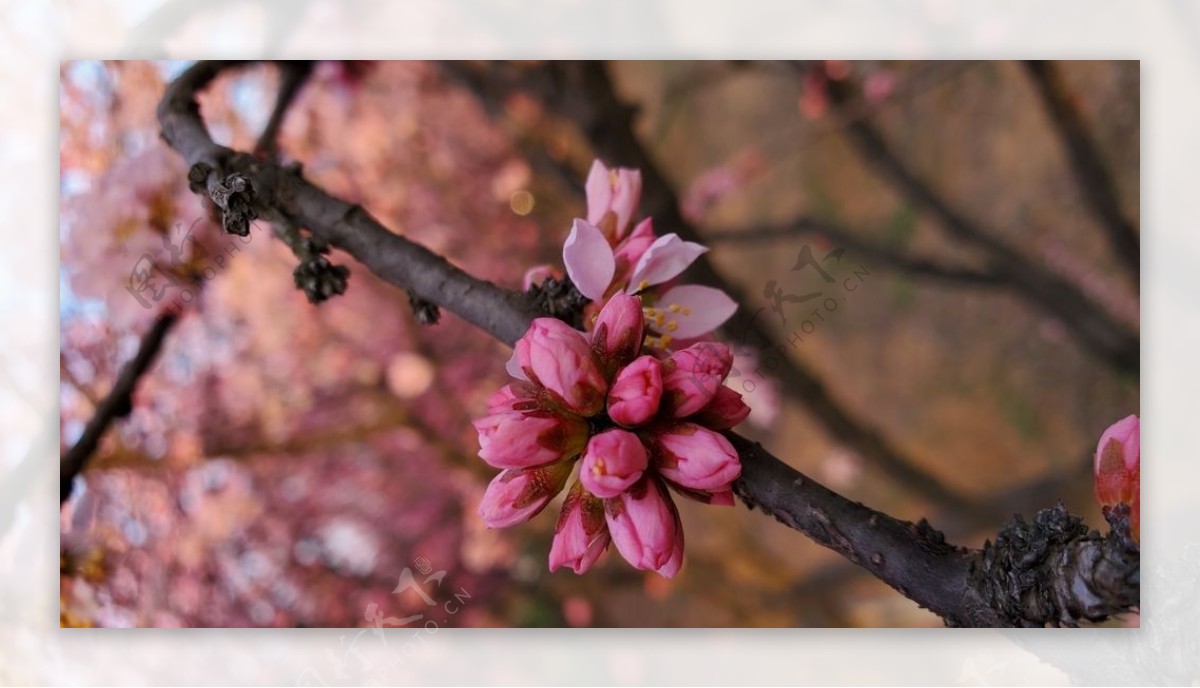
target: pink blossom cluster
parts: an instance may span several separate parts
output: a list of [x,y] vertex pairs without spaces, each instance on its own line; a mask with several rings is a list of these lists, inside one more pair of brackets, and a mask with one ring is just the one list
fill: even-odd
[[[677,284],[679,275],[708,249],[672,234],[655,238],[650,218],[633,223],[641,192],[641,176],[637,170],[609,169],[596,161],[587,179],[588,218],[575,220],[563,251],[565,269],[578,290],[592,302],[585,312],[586,333],[553,318],[538,318],[517,343],[507,369],[517,381],[504,386],[488,403],[488,415],[476,421],[482,460],[503,471],[489,484],[479,511],[489,527],[508,527],[531,519],[566,488],[549,558],[550,570],[566,566],[580,574],[589,569],[611,543],[633,567],[673,577],[682,566],[684,542],[681,521],[670,491],[709,504],[733,505],[731,485],[741,474],[740,458],[722,432],[740,423],[751,411],[739,394],[722,385],[734,362],[729,346],[701,339],[733,314],[736,305],[724,292],[707,287]],[[553,269],[541,265],[526,274],[526,282],[552,274]]]
[[672,577],[682,565],[683,533],[678,513],[668,490],[707,503],[733,505],[731,483],[741,475],[739,455],[720,432],[739,424],[750,413],[739,394],[722,385],[733,361],[729,349],[722,344],[699,343],[662,357],[643,352],[644,320],[639,297],[618,292],[603,306],[590,333],[580,332],[554,318],[538,318],[516,345],[517,362],[525,379],[506,385],[489,400],[487,416],[474,422],[481,444],[480,457],[502,471],[486,490],[479,512],[490,527],[508,527],[531,519],[564,489],[578,466],[561,511],[550,553],[550,570],[569,565],[578,574],[590,568],[611,543],[635,567]]

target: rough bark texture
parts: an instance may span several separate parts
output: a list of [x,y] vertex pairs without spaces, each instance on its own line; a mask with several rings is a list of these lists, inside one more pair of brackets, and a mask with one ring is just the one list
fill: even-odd
[[1031,524],[1017,516],[999,535],[995,543],[988,542],[972,561],[971,583],[984,593],[985,601],[1000,614],[1005,626],[1076,626],[1081,621],[1098,621],[1122,610],[1138,605],[1140,585],[1139,547],[1129,536],[1129,511],[1125,505],[1105,514],[1112,527],[1107,536],[1088,529],[1079,518],[1070,515],[1061,503],[1037,514]]

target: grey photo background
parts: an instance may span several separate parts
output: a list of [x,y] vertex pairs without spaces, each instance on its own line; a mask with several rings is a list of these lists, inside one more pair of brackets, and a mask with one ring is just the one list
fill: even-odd
[[[406,46],[397,56],[461,56],[447,47],[468,41],[447,31],[451,22],[465,22],[475,45],[500,51],[544,44],[549,51],[611,56],[613,35],[656,51],[668,35],[673,49],[694,52],[702,42],[715,57],[750,39],[774,55],[792,57],[797,44],[813,55],[891,48],[918,56],[965,52],[1094,55],[1101,52],[1143,57],[1143,252],[1143,418],[1150,469],[1147,474],[1145,611],[1142,630],[1097,641],[1093,633],[1070,638],[993,633],[939,637],[936,645],[912,634],[696,634],[589,633],[586,646],[549,634],[439,636],[412,655],[396,680],[436,680],[480,670],[499,680],[551,680],[559,676],[612,681],[695,680],[894,681],[898,671],[919,672],[926,681],[976,683],[1027,681],[1195,681],[1200,672],[1195,659],[1196,568],[1195,441],[1191,436],[1197,336],[1195,258],[1196,181],[1188,152],[1196,149],[1198,96],[1187,87],[1200,71],[1196,19],[1187,3],[1141,3],[1135,11],[1129,6],[1061,3],[1050,14],[1029,3],[1010,16],[979,6],[968,12],[948,3],[913,3],[902,16],[883,16],[847,31],[829,31],[838,18],[815,4],[795,4],[789,22],[772,17],[773,32],[758,31],[759,8],[748,2],[701,17],[691,8],[664,4],[613,12],[619,19],[575,19],[576,36],[558,30],[546,44],[531,39],[545,34],[552,16],[563,22],[574,3],[547,3],[542,12],[484,16],[455,7],[390,7],[312,2],[281,15],[253,3],[212,6],[198,14],[186,4],[107,7],[102,3],[74,8],[60,28],[54,16],[23,5],[5,25],[8,50],[41,58],[44,69],[6,72],[6,90],[14,84],[33,97],[4,97],[4,206],[15,220],[3,229],[13,250],[3,256],[4,350],[3,461],[0,465],[0,571],[25,581],[4,592],[0,615],[4,681],[196,681],[198,666],[216,672],[210,680],[296,681],[311,657],[339,646],[337,634],[297,636],[222,634],[201,648],[160,633],[136,637],[139,663],[127,661],[131,638],[96,635],[64,636],[56,632],[50,500],[55,413],[54,316],[56,256],[54,231],[31,232],[32,227],[53,227],[54,67],[61,54],[108,53],[132,45],[137,57],[228,50],[240,39],[252,49],[279,49],[292,56],[310,56],[332,49],[330,26],[358,32],[373,27],[402,27],[348,43],[372,57]],[[558,662],[537,664],[520,658],[531,642],[562,647]],[[737,650],[742,662],[706,666],[705,661]]]

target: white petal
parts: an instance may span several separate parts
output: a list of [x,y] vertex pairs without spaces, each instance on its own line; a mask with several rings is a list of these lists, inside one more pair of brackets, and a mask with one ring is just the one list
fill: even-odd
[[[737,309],[737,305],[725,292],[711,287],[696,285],[682,285],[670,289],[659,298],[657,307],[665,314],[667,324],[661,331],[675,339],[690,339],[713,331],[731,317]],[[671,322],[676,323],[675,329],[671,329]]]
[[705,247],[696,243],[683,241],[674,233],[657,238],[641,257],[630,279],[629,292],[637,292],[644,281],[648,285],[660,284],[676,277],[701,255],[709,250]]
[[520,366],[515,349],[506,363],[506,370],[513,378],[528,382],[529,378],[528,377]]
[[596,227],[581,219],[575,219],[571,232],[563,247],[563,260],[568,274],[577,289],[585,296],[594,301],[601,299],[611,283],[615,272],[615,260],[612,249],[601,231]]

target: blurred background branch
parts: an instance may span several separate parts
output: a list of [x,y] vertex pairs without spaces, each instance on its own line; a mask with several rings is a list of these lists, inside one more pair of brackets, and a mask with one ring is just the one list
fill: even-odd
[[136,354],[122,369],[111,390],[97,405],[81,436],[60,459],[60,503],[66,502],[71,495],[76,476],[85,468],[88,460],[96,450],[103,435],[115,421],[129,415],[133,409],[133,397],[141,379],[151,368],[164,344],[169,333],[181,316],[178,312],[170,311],[160,314],[142,338]]
[[[1140,343],[1137,334],[1124,327],[1067,280],[1034,263],[996,237],[995,232],[986,229],[970,219],[927,183],[890,146],[882,133],[866,118],[854,118],[846,124],[846,133],[864,160],[916,204],[937,218],[945,229],[957,239],[987,254],[989,269],[1003,279],[1034,305],[1058,317],[1071,330],[1084,346],[1093,351],[1120,372],[1137,376],[1140,365]],[[829,80],[829,94],[833,105],[842,106],[851,101],[853,94],[861,90],[852,79]]]
[[1034,60],[1025,62],[1025,67],[1045,107],[1062,145],[1066,150],[1071,170],[1076,178],[1083,200],[1106,232],[1113,253],[1125,268],[1135,284],[1140,276],[1140,250],[1139,231],[1123,210],[1111,175],[1101,153],[1097,148],[1069,89],[1058,67],[1047,61]]

